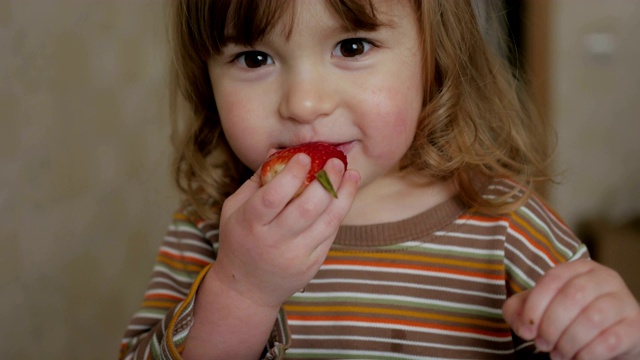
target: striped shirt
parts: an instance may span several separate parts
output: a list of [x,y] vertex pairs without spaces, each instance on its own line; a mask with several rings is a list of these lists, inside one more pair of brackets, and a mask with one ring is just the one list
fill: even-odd
[[[510,329],[500,313],[503,303],[511,295],[532,287],[546,271],[559,263],[588,257],[587,251],[555,213],[536,197],[532,197],[514,212],[498,216],[469,209],[457,198],[453,198],[421,214],[398,222],[361,226],[342,226],[325,261],[312,281],[284,304],[266,348],[266,358],[305,359],[469,359],[488,358],[492,359],[526,357],[535,351],[534,343],[521,340]],[[134,315],[122,341],[121,359],[177,359],[192,323],[195,294],[200,281],[214,260],[218,234],[216,224],[195,219],[184,213],[178,213],[169,229],[159,253],[141,309]],[[489,197],[511,192],[516,185],[507,181],[497,181],[487,188],[485,196]]]

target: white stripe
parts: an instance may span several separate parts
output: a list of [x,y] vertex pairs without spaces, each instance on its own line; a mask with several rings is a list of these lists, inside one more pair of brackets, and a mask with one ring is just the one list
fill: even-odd
[[174,344],[179,343],[185,339],[188,336],[193,325],[193,322],[189,322],[187,326],[183,329],[182,329],[178,332],[174,333],[173,340]]
[[[128,328],[126,329],[131,330],[146,330],[150,328],[148,325],[130,325],[126,327]],[[131,338],[127,338],[128,341]]]
[[163,319],[165,316],[165,314],[161,314],[150,312],[146,312],[142,310],[140,310],[134,314],[134,318],[140,319],[144,318],[155,319]]
[[572,244],[576,247],[580,244],[574,239],[566,235],[566,233],[572,233],[572,231],[565,226],[560,220],[541,207],[537,203],[533,202],[530,204],[538,211],[543,214],[548,223],[550,224],[554,231],[560,235],[564,239],[568,242]]
[[536,283],[524,273],[512,263],[509,260],[505,259],[505,263],[507,267],[508,268],[519,275],[527,284],[529,288],[533,287]]
[[209,231],[206,233],[205,232],[205,237],[208,239],[215,235],[217,235],[219,232],[219,230],[217,229]]
[[[488,186],[488,189],[493,190],[500,190],[507,194],[513,193],[514,195],[521,196],[523,195],[522,189],[517,185],[513,184],[509,184],[514,186],[512,187],[514,188],[508,188],[504,186],[500,185],[494,185],[496,184]],[[513,191],[516,190],[515,192]]]
[[546,272],[539,267],[527,257],[522,254],[518,249],[514,247],[510,244],[506,244],[506,248],[510,250],[529,266],[529,267],[538,272],[538,274],[542,275]]
[[344,265],[322,265],[321,270],[334,270],[357,271],[380,272],[400,274],[406,274],[419,275],[428,277],[449,278],[462,280],[479,283],[500,285],[505,283],[501,280],[494,280],[483,278],[479,278],[434,271],[430,271],[410,269],[389,268],[370,266]]
[[181,281],[192,283],[193,281],[192,277],[178,275],[170,271],[159,265],[157,265],[153,267],[153,271],[157,271],[163,273],[176,280]]
[[343,284],[362,284],[378,286],[387,286],[402,287],[433,290],[452,293],[464,294],[496,299],[505,299],[504,294],[497,294],[453,288],[446,287],[412,283],[387,281],[356,279],[312,279],[310,283],[315,284],[328,284],[332,283]]
[[433,233],[438,236],[447,236],[452,237],[467,238],[479,240],[503,240],[504,242],[505,236],[503,235],[483,235],[464,233],[455,232],[441,231],[437,231]]
[[352,350],[335,350],[329,349],[325,350],[317,349],[298,349],[292,348],[287,350],[287,354],[303,354],[307,353],[314,354],[333,354],[332,359],[341,359],[333,356],[344,355],[350,357],[354,355],[358,356],[359,359],[369,359],[365,356],[390,357],[395,359],[418,360],[435,360],[440,358],[417,356],[395,353],[374,351]]
[[188,294],[190,288],[185,288],[180,286],[175,282],[171,280],[165,278],[159,277],[155,276],[157,277],[153,277],[150,281],[150,285],[156,283],[160,283],[171,286],[173,289],[179,292],[184,296]]
[[172,236],[168,235],[164,237],[165,241],[166,242],[178,244],[184,244],[194,246],[205,249],[210,250],[211,250],[211,245],[204,241],[197,240],[191,239],[179,238]]
[[498,315],[502,314],[501,309],[498,309],[491,307],[445,301],[415,297],[393,295],[349,292],[316,292],[312,293],[297,293],[293,296],[298,299],[305,298],[321,298],[325,297],[332,298],[345,297],[350,298],[363,299],[368,303],[378,303],[379,301],[408,302],[413,304],[434,305],[446,306],[452,308],[461,309],[482,311]]
[[527,239],[522,236],[517,232],[510,228],[509,228],[508,232],[514,237],[519,240],[523,244],[534,253],[536,254],[542,259],[551,267],[555,266],[554,265],[553,261],[547,257],[548,256],[541,251],[533,246]]
[[551,212],[544,208],[544,204],[542,204],[538,201],[529,201],[532,206],[533,207],[541,213],[545,215],[545,217],[550,221],[548,222],[553,223],[564,231],[568,233],[572,233],[572,231],[557,217]]
[[147,291],[146,290],[145,295],[157,294],[162,295],[163,295],[167,294],[182,298],[184,298],[184,294],[179,293],[171,290],[165,289],[151,289]]
[[502,256],[504,252],[499,249],[485,249],[477,248],[446,245],[418,242],[420,241],[408,241],[397,246],[402,248],[410,246],[414,248],[420,248],[437,250],[442,251],[450,251],[473,254],[492,255],[498,255]]
[[385,338],[362,336],[350,336],[328,335],[300,335],[292,334],[293,339],[317,340],[326,341],[331,340],[340,341],[338,340],[363,341],[389,343],[423,347],[457,350],[468,351],[474,351],[497,354],[506,354],[513,353],[513,349],[501,350],[496,350],[478,347],[453,345],[448,345],[439,343],[411,341],[393,338]]
[[158,353],[162,354],[161,347],[160,343],[159,345],[157,338],[155,337],[157,336],[151,335],[152,337],[150,346],[148,346],[146,352],[145,350],[145,355],[144,359],[147,359],[148,353],[151,347],[153,347],[156,351]]
[[[145,349],[145,350],[144,354],[143,359],[147,359],[149,358],[150,346],[147,346]],[[137,352],[136,353],[137,355]]]
[[[528,341],[515,348],[515,351],[517,351],[526,347],[531,346],[529,345],[534,345],[534,341]],[[535,353],[539,353],[537,350]]]
[[167,252],[176,256],[182,257],[183,256],[192,257],[203,261],[208,263],[213,262],[213,258],[197,253],[189,251],[180,251],[171,247],[169,247],[165,245],[164,245],[160,247],[160,250],[163,251]]
[[203,237],[203,233],[196,227],[186,225],[182,224],[173,224],[169,225],[169,231],[181,232],[185,232],[198,235],[198,236]]
[[588,251],[588,250],[586,246],[587,245],[581,244],[576,252],[568,261],[573,261],[580,258],[582,255]]
[[533,214],[530,210],[526,208],[522,208],[521,210],[534,220],[539,227],[545,230],[545,232],[549,239],[558,249],[562,251],[564,256],[567,257],[571,255],[571,251],[562,245],[558,240],[555,235],[558,232],[552,232],[546,224]]
[[499,342],[507,342],[512,340],[511,336],[500,337],[498,336],[491,336],[473,333],[437,329],[395,324],[362,322],[356,321],[311,321],[289,320],[289,325],[302,326],[326,326],[330,327],[341,326],[349,326],[365,328],[395,329],[400,330],[446,335],[469,338],[474,338]]
[[[551,226],[556,234],[560,235],[563,239],[577,247],[578,243],[573,239],[565,235],[565,233],[572,233],[572,231],[556,217],[537,203],[535,196],[526,203],[536,209],[539,213],[543,214],[547,224]],[[529,209],[524,206],[519,208],[531,214],[531,216],[537,220],[541,225],[545,223],[531,213]],[[488,187],[491,189],[499,189],[506,192],[510,191],[509,189],[499,185],[493,185]],[[571,254],[571,251],[568,250],[561,245],[554,239],[554,242],[564,249],[565,249],[567,254]],[[520,196],[523,194],[520,188],[515,194]],[[509,181],[506,182],[516,188],[517,185]],[[559,226],[563,231],[558,230]]]
[[469,219],[456,219],[453,223],[460,224],[465,224],[477,226],[482,227],[493,227],[498,226],[505,227],[505,228],[509,226],[509,222],[503,220],[493,221],[484,221]]

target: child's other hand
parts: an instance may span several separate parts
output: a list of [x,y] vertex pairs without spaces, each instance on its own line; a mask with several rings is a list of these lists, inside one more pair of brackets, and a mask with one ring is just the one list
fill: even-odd
[[544,275],[533,289],[515,295],[507,300],[503,308],[504,317],[518,335],[526,340],[535,340],[536,347],[541,351],[550,352],[552,359],[640,359],[640,308],[638,302],[630,292],[621,278],[616,272],[591,260],[579,260],[559,265]]
[[293,157],[282,172],[265,186],[261,186],[256,174],[226,200],[221,213],[218,256],[212,268],[218,280],[223,282],[226,288],[239,294],[257,305],[277,308],[294,293],[302,289],[313,277],[326,257],[340,225],[349,210],[355,195],[359,181],[359,174],[352,170],[344,171],[344,164],[336,159],[330,159],[324,167],[338,194],[338,199],[333,198],[317,181],[312,182],[299,197],[293,198],[310,168],[310,157],[300,154]]

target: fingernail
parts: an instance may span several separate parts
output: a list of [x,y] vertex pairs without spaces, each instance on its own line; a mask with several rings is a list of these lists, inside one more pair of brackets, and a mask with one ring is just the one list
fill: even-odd
[[543,339],[536,339],[535,341],[535,345],[537,349],[541,351],[546,352],[550,351],[551,349],[548,343]]
[[521,326],[517,332],[520,337],[526,340],[530,340],[534,338],[534,333],[533,328],[529,325],[524,324],[526,325]]
[[306,165],[311,163],[311,158],[307,155],[303,153],[301,153],[295,155],[296,161],[298,161],[298,163],[302,165]]
[[334,162],[332,158],[331,165],[336,172],[342,172],[346,171],[344,164],[339,160],[335,160]]
[[357,185],[359,185],[361,181],[361,177],[359,173],[360,172],[355,171],[351,171],[350,174],[351,179],[356,182]]

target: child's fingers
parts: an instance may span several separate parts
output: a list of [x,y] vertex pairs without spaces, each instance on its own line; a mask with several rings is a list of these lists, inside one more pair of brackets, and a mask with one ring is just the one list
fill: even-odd
[[[551,345],[544,346],[540,349],[546,351],[551,351],[553,346],[553,352],[557,354],[561,354],[563,358],[573,358],[577,352],[598,337],[600,333],[624,319],[624,317],[631,313],[630,308],[625,303],[625,299],[619,294],[608,294],[595,299],[579,312],[575,319],[563,332],[555,344],[555,346]],[[555,336],[552,334],[546,334],[543,336]]]
[[[275,227],[285,226],[292,234],[301,233],[318,220],[319,218],[331,203],[335,200],[318,181],[313,181],[309,185],[298,198],[294,199],[291,203],[278,217],[271,225]],[[340,187],[344,170],[344,165],[340,160],[334,159],[330,159],[327,163],[324,168],[327,173],[334,188]]]
[[337,189],[338,197],[338,201],[332,201],[322,215],[318,222],[314,225],[320,232],[323,228],[328,229],[338,229],[350,209],[356,194],[360,180],[360,176],[358,172],[354,170],[347,170],[344,174],[339,188]]
[[[333,201],[323,214],[321,219],[310,229],[310,233],[320,233],[332,228],[337,229],[350,209],[358,189],[360,181],[360,174],[354,170],[347,170],[344,175],[342,182],[337,190],[339,201]],[[311,256],[315,255],[317,261],[323,261],[333,241],[333,237],[329,237],[317,244]]]
[[602,332],[592,341],[578,352],[574,357],[582,359],[640,359],[640,311],[636,311],[632,316],[628,317],[611,327]]
[[506,321],[514,330],[518,334],[522,337],[528,340],[532,339],[533,334],[529,337],[524,337],[521,333],[520,329],[523,325],[522,316],[523,309],[531,290],[527,290],[516,294],[507,299],[502,308],[503,317]]
[[[577,346],[574,341],[588,341],[605,327],[619,320],[623,314],[624,307],[620,307],[615,311],[593,313],[592,305],[598,309],[605,303],[616,300],[616,291],[622,288],[615,278],[615,273],[590,261],[590,265],[586,271],[573,274],[556,293],[548,303],[540,320],[537,331],[536,344],[537,348],[544,351],[549,351],[554,348],[560,339],[565,333],[573,339],[566,342],[565,346],[569,348]],[[589,330],[575,325],[581,321],[591,322]],[[594,319],[588,319],[589,315],[593,315]],[[619,306],[625,304],[621,300]],[[566,272],[569,267],[563,267]],[[537,292],[535,287],[533,293]],[[535,301],[530,298],[528,301]]]
[[574,277],[590,270],[589,261],[578,260],[573,262],[559,265],[555,268],[549,270],[538,282],[528,295],[521,314],[517,322],[512,324],[517,332],[523,339],[530,340],[536,338],[541,320],[550,303],[565,285],[569,281]]
[[309,156],[305,154],[297,154],[291,158],[283,170],[266,185],[261,187],[254,197],[248,197],[246,205],[245,214],[252,221],[264,225],[268,224],[277,216],[293,197],[303,182],[309,170],[311,160]]

